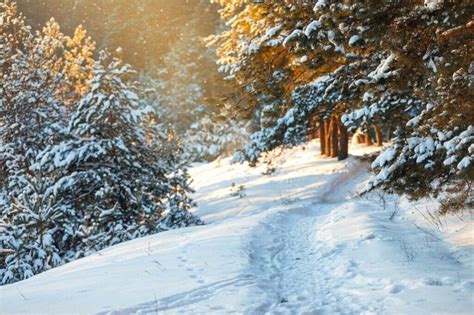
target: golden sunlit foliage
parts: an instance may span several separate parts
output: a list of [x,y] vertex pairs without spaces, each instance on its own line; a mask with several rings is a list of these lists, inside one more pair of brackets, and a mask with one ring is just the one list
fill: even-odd
[[[321,139],[322,154],[343,159],[347,157],[347,127],[354,131],[358,128],[364,133],[366,143],[371,145],[373,132],[378,145],[382,147],[384,137],[392,140],[396,129],[395,148],[388,163],[384,159],[378,174],[372,187],[382,186],[419,198],[429,194],[438,195],[452,185],[462,191],[460,204],[468,204],[473,192],[469,183],[473,175],[471,136],[474,121],[473,88],[474,63],[472,59],[473,25],[472,17],[473,7],[472,1],[342,1],[330,0],[313,2],[275,1],[258,4],[237,0],[215,0],[222,8],[219,13],[227,28],[219,34],[208,39],[208,44],[216,48],[220,70],[239,86],[249,106],[234,108],[245,117],[251,117],[258,122],[258,130],[246,150],[247,159],[254,163],[260,154],[281,145],[298,143],[317,136]],[[426,180],[426,172],[431,172],[431,177]]]
[[45,47],[44,56],[44,66],[54,72],[64,74],[63,88],[61,90],[63,94],[62,98],[71,102],[77,101],[89,88],[89,82],[92,77],[92,68],[94,61],[93,57],[95,50],[95,44],[82,26],[77,27],[73,37],[65,36],[61,31],[59,24],[54,19],[50,19],[46,24],[36,38],[37,44]]

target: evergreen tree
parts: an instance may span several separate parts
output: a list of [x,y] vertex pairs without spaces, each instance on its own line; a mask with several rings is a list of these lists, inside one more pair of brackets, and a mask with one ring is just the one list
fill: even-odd
[[[317,1],[315,5],[285,1],[256,5],[237,0],[215,1],[222,5],[221,16],[228,24],[229,28],[210,40],[216,47],[222,69],[242,87],[243,92],[252,91],[265,93],[263,86],[272,82],[271,77],[262,75],[266,68],[284,73],[283,85],[291,97],[274,112],[276,119],[268,120],[268,125],[260,124],[261,130],[254,134],[246,152],[247,159],[254,163],[260,154],[277,146],[305,141],[312,124],[318,124],[322,153],[329,156],[343,158],[347,156],[347,127],[353,130],[360,128],[366,133],[367,142],[371,142],[371,128],[376,131],[378,145],[382,144],[384,133],[389,137],[397,129],[394,147],[384,152],[374,164],[379,173],[372,182],[370,188],[381,187],[410,195],[415,198],[449,193],[451,198],[443,203],[443,213],[472,204],[472,114],[472,50],[471,46],[473,25],[472,16],[473,7],[471,1],[427,1],[423,4],[399,1]],[[267,110],[271,103],[267,100],[251,109],[256,113]],[[281,100],[281,95],[274,93],[275,98]],[[255,95],[253,101],[258,103],[259,97]],[[452,198],[454,190],[459,198]]]
[[[58,166],[71,176],[76,184],[76,194],[83,196],[76,206],[77,211],[82,212],[87,220],[84,227],[90,235],[87,239],[93,249],[98,249],[156,231],[158,222],[168,208],[165,199],[175,200],[175,194],[172,190],[180,189],[180,195],[189,192],[188,182],[176,180],[171,185],[168,175],[177,174],[176,161],[166,160],[161,147],[165,140],[156,129],[148,125],[147,118],[152,112],[151,108],[147,108],[139,99],[136,88],[128,78],[132,74],[129,67],[116,58],[110,61],[106,54],[102,54],[100,61],[95,64],[94,69],[95,76],[91,83],[91,89],[82,98],[77,109],[73,114],[68,128],[75,138],[52,148],[41,155],[42,167],[46,166],[50,169]],[[199,220],[188,214],[185,221],[180,222],[181,226],[200,224]],[[187,211],[191,203],[190,199],[184,199],[178,211]]]
[[233,149],[242,147],[246,139],[246,131],[242,123],[224,117],[223,112],[226,108],[218,103],[222,102],[210,99],[218,94],[216,85],[211,86],[202,76],[201,72],[211,64],[211,58],[206,58],[205,49],[197,33],[198,25],[201,21],[197,18],[187,22],[182,28],[179,40],[164,57],[164,68],[160,68],[156,73],[150,73],[147,79],[150,83],[150,90],[148,102],[153,105],[158,116],[159,122],[163,127],[171,128],[184,145],[184,157],[191,161],[212,160],[224,154],[228,154]]
[[398,130],[393,146],[382,153],[372,166],[378,171],[369,186],[369,190],[378,187],[406,194],[414,198],[430,196],[441,197],[442,201],[441,213],[456,212],[473,205],[474,197],[472,187],[474,176],[473,157],[474,133],[473,73],[472,44],[474,24],[472,18],[473,5],[470,1],[442,2],[433,3],[428,1],[425,7],[413,7],[405,16],[398,18],[387,45],[396,50],[402,61],[405,71],[422,79],[412,89],[413,95],[424,100],[425,105],[422,111]]
[[1,4],[0,19],[2,23],[0,29],[2,63],[0,79],[0,159],[2,167],[2,183],[3,200],[0,214],[5,226],[0,240],[3,250],[1,254],[0,280],[4,283],[25,279],[40,271],[59,264],[61,260],[58,254],[59,248],[54,245],[53,239],[62,237],[62,231],[57,229],[58,223],[66,220],[70,209],[57,205],[55,197],[50,194],[48,179],[41,178],[41,174],[36,173],[33,166],[36,157],[43,148],[63,137],[65,110],[64,103],[56,97],[62,76],[53,71],[51,65],[56,62],[55,56],[48,54],[52,48],[51,42],[39,37],[34,39],[22,16],[17,11],[14,2],[6,1]]
[[[62,34],[56,22],[49,21],[42,31],[33,34],[13,2],[7,0],[0,3],[0,173],[0,249],[0,282],[4,284],[18,281],[116,243],[172,228],[202,224],[189,210],[194,204],[187,194],[192,192],[180,146],[156,126],[156,116],[140,97],[140,91],[131,78],[135,73],[120,60],[102,52],[100,59],[90,69],[93,46],[80,27],[72,39]],[[93,79],[88,81],[92,72]]]

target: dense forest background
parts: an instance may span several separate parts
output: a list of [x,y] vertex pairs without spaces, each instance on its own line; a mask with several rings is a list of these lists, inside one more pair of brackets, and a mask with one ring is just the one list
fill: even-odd
[[171,128],[182,141],[187,141],[186,154],[191,160],[211,160],[223,154],[230,154],[236,149],[242,147],[246,137],[245,122],[237,124],[231,120],[229,108],[237,101],[235,88],[223,80],[223,75],[217,71],[216,56],[213,50],[205,45],[204,39],[208,36],[217,33],[222,24],[218,12],[219,6],[205,0],[179,0],[175,1],[151,0],[126,1],[122,0],[59,0],[45,1],[21,0],[17,2],[19,11],[25,16],[27,24],[39,31],[49,19],[54,19],[61,27],[61,31],[67,35],[73,35],[78,25],[85,29],[96,45],[96,52],[106,49],[112,51],[120,48],[121,58],[138,72],[139,80],[147,92],[148,101],[156,108],[162,125]]
[[[172,1],[158,0],[139,0],[135,1],[119,0],[50,0],[46,1],[26,0],[20,0],[16,2],[20,10],[25,16],[29,25],[39,29],[49,20],[53,18],[59,23],[66,34],[72,34],[78,25],[82,25],[96,42],[99,49],[113,49],[119,47],[123,47],[124,60],[139,69],[144,69],[148,66],[163,66],[165,62],[164,57],[182,38],[185,32],[191,32],[196,36],[206,36],[215,32],[219,24],[219,18],[216,5],[204,0],[176,0]],[[212,60],[204,60],[210,62],[206,65],[212,67]]]

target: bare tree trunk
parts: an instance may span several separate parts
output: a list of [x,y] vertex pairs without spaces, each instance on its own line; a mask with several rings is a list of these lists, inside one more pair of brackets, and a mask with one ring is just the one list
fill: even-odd
[[317,120],[314,118],[316,117],[311,117],[310,120],[309,126],[307,130],[307,140],[310,141],[311,141],[317,138],[318,129],[317,126]]
[[321,155],[325,155],[326,153],[326,129],[325,122],[321,117],[319,124],[319,128],[320,146],[320,153]]
[[326,152],[325,152],[327,157],[331,157],[332,154],[331,149],[332,151],[331,140],[331,135],[330,124],[330,120],[326,120],[324,126],[325,124],[326,146]]
[[373,145],[372,139],[370,131],[370,128],[368,128],[367,133],[365,135],[365,143],[368,147],[369,146]]
[[338,143],[338,127],[337,118],[333,117],[332,116],[330,125],[331,125],[330,129],[331,137],[331,157],[334,158],[338,157],[339,152]]
[[349,154],[348,143],[349,145],[349,138],[347,128],[340,122],[338,123],[339,131],[339,150],[338,159],[340,160],[344,160],[348,158]]
[[381,129],[380,126],[376,125],[375,126],[376,138],[377,146],[381,147],[382,145],[383,147],[383,134]]

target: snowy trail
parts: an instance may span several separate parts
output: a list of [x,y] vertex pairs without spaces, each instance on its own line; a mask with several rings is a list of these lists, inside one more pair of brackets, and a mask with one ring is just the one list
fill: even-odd
[[[250,248],[251,258],[250,262],[262,291],[266,292],[267,302],[254,310],[256,314],[470,314],[474,311],[472,250],[462,253],[453,250],[431,230],[422,228],[409,218],[403,217],[390,222],[388,213],[380,212],[380,207],[375,199],[351,198],[346,184],[353,178],[344,175],[334,180],[339,184],[336,196],[348,195],[338,201],[325,199],[315,201],[308,207],[291,207],[270,216],[255,229]],[[463,265],[462,258],[468,258]],[[460,302],[467,302],[467,307]]]
[[342,298],[333,292],[334,280],[330,277],[326,261],[336,254],[336,250],[327,251],[318,239],[318,223],[322,217],[343,204],[353,195],[354,179],[359,180],[365,170],[358,165],[352,165],[347,171],[339,174],[318,190],[311,203],[301,206],[291,206],[270,216],[256,228],[250,243],[250,263],[259,281],[259,285],[264,292],[274,292],[273,303],[262,304],[256,313],[281,314],[356,314],[362,311],[359,307],[353,308],[357,303],[346,305],[342,303]]
[[[421,213],[434,207],[428,200],[413,204],[400,197],[371,194],[363,198],[352,197],[368,178],[367,166],[353,158],[343,162],[317,157],[319,147],[314,143],[283,152],[275,158],[276,173],[262,177],[267,166],[260,164],[254,169],[244,165],[231,165],[225,160],[196,166],[191,170],[199,208],[197,212],[209,225],[166,232],[121,244],[16,284],[0,287],[0,314],[251,314],[296,314],[471,314],[474,307],[474,241],[473,218],[445,218],[446,224],[434,229]],[[241,198],[230,192],[240,185],[244,188]],[[351,148],[354,153],[368,153],[370,148]]]
[[274,292],[273,303],[262,305],[261,310],[265,313],[297,313],[302,314],[317,310],[324,302],[323,300],[326,296],[319,270],[321,266],[316,254],[317,250],[314,242],[315,236],[315,217],[311,210],[304,208],[295,208],[283,213],[277,214],[267,224],[263,224],[257,232],[257,236],[252,240],[251,263],[260,276],[259,284],[263,291]]

